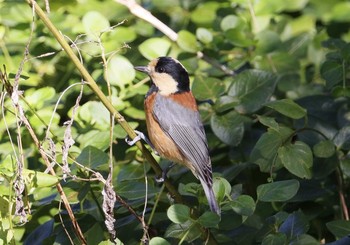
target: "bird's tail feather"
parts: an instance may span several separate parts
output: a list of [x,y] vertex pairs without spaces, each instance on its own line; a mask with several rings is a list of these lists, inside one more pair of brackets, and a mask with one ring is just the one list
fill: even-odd
[[208,201],[209,206],[212,212],[214,212],[220,216],[221,214],[221,212],[220,207],[219,207],[217,202],[211,185],[210,187],[207,182],[201,178],[199,178],[204,190],[206,196]]

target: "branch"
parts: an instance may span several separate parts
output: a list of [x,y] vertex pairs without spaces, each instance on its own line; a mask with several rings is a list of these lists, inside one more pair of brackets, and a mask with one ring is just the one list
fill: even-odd
[[[46,15],[42,9],[38,6],[34,0],[26,0],[30,6],[34,7],[35,11],[40,18],[44,24],[50,31],[65,51],[69,57],[75,65],[89,86],[112,115],[114,115],[115,119],[121,126],[129,136],[133,140],[136,136],[135,132],[121,114],[116,110],[112,104],[108,99],[103,93],[94,80],[82,64],[62,35]],[[145,158],[150,164],[152,168],[159,177],[162,173],[162,170],[152,155],[148,150],[143,144],[143,143],[139,141],[135,144],[142,152]],[[174,199],[178,203],[183,203],[182,198],[178,191],[172,184],[169,180],[165,180],[164,184]]]
[[[176,42],[178,38],[178,34],[162,22],[148,11],[141,6],[134,0],[114,0],[117,2],[125,6],[129,9],[131,13],[139,18],[144,20],[148,22],[164,34],[171,40],[174,42]],[[223,72],[227,75],[231,75],[229,76],[235,75],[235,72],[231,70],[227,67],[221,64],[215,60],[210,58],[200,51],[199,52],[198,50],[197,55],[198,58],[203,60],[214,67]]]

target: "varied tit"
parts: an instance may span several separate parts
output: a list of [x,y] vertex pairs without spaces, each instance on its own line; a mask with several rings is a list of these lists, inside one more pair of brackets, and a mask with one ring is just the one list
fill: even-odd
[[160,57],[148,63],[148,66],[139,66],[134,69],[146,73],[151,79],[151,86],[146,96],[144,103],[149,138],[155,149],[161,156],[175,162],[183,164],[190,169],[195,176],[199,179],[202,185],[211,210],[219,215],[221,211],[216,201],[212,187],[213,185],[211,161],[208,150],[208,144],[195,99],[190,89],[190,83],[188,73],[182,64],[175,59],[168,57]]

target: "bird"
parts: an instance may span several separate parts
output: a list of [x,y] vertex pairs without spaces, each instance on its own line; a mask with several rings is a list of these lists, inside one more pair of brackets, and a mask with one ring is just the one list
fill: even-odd
[[177,59],[170,57],[164,56],[151,60],[147,66],[134,66],[135,70],[145,73],[151,78],[151,86],[145,97],[144,104],[144,108],[146,116],[146,124],[149,139],[158,154],[162,157],[176,163],[182,164],[191,170],[194,176],[198,178],[204,190],[211,211],[220,216],[221,211],[214,194],[213,187],[212,167],[211,162],[206,135],[203,126],[196,101],[190,89],[190,81],[188,73],[184,66]]

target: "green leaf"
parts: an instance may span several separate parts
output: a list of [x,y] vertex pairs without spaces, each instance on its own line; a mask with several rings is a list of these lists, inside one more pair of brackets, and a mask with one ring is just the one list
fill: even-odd
[[332,92],[332,96],[337,97],[335,98],[344,97],[348,97],[349,99],[350,95],[350,87],[336,86],[334,88],[333,86]]
[[106,153],[93,146],[88,146],[84,148],[80,154],[76,159],[76,161],[85,166],[89,168],[96,169],[97,169],[102,165],[108,163],[109,157]]
[[243,30],[239,29],[230,29],[225,32],[225,36],[228,41],[229,41],[234,45],[240,47],[248,47],[254,44],[253,43],[253,42],[249,37],[248,33],[245,33]]
[[322,76],[326,81],[326,87],[329,89],[338,84],[342,82],[343,80],[344,75],[343,71],[343,65],[337,61],[329,60],[327,60],[322,64],[320,72]]
[[350,234],[350,221],[342,220],[336,220],[326,223],[326,225],[329,231],[338,239],[345,236],[349,236],[347,235]]
[[165,237],[172,237],[191,242],[200,237],[201,233],[201,228],[199,224],[194,224],[192,221],[188,220],[188,221],[182,224],[173,224],[169,225],[165,233]]
[[197,220],[198,223],[202,226],[208,228],[216,228],[220,221],[220,217],[216,214],[212,212],[206,212],[200,216]]
[[228,15],[224,17],[221,22],[220,25],[221,28],[224,32],[230,29],[238,28],[242,28],[241,27],[243,23],[241,22],[243,22],[241,18],[235,15]]
[[319,245],[320,243],[319,241],[310,235],[306,234],[301,234],[303,235],[298,236],[294,239],[292,243],[289,244],[293,245]]
[[274,51],[280,48],[282,43],[280,39],[280,35],[277,33],[273,31],[267,30],[265,30],[257,34],[257,39],[258,43],[257,47],[256,52],[263,54],[266,54]]
[[162,56],[166,56],[171,46],[171,44],[167,39],[159,38],[150,38],[140,44],[138,48],[140,52],[146,59],[151,60]]
[[241,113],[252,113],[256,111],[262,107],[264,103],[266,103],[274,91],[276,83],[275,77],[270,73],[262,71],[256,70],[246,70],[235,77],[235,80],[228,92],[228,95],[236,97],[240,100],[240,105],[236,106],[236,110]]
[[216,78],[210,77],[205,77],[200,75],[196,75],[194,80],[193,83],[192,87],[192,91],[198,100],[215,99],[221,94],[225,91],[225,86],[222,80],[220,80]]
[[350,126],[344,126],[346,127],[342,127],[337,133],[333,140],[334,144],[338,147],[337,148],[348,150],[350,150]]
[[260,201],[267,202],[282,202],[287,201],[293,197],[297,192],[299,188],[300,183],[296,180],[295,179],[291,180],[278,181],[270,183],[269,183],[258,186],[257,191],[258,198]]
[[211,127],[216,136],[222,141],[227,144],[234,146],[238,145],[241,141],[243,137],[244,131],[244,118],[240,114],[235,111],[231,111],[231,112],[225,114],[221,116],[214,114],[212,115],[211,120]]
[[214,180],[213,185],[213,190],[215,194],[217,200],[221,201],[224,200],[225,196],[230,196],[231,190],[231,186],[229,182],[224,178],[220,177],[216,177],[212,180]]
[[287,240],[287,238],[285,234],[281,233],[278,233],[274,234],[269,234],[263,238],[262,245],[277,245],[286,244]]
[[93,38],[97,38],[100,34],[101,32],[106,31],[110,26],[108,19],[103,15],[99,12],[95,11],[91,11],[86,13],[83,17],[82,22],[84,26],[85,31],[89,36]]
[[194,23],[199,24],[208,24],[206,25],[212,24],[216,17],[216,11],[219,7],[220,6],[219,3],[213,1],[211,2],[207,2],[203,4],[198,5],[195,10],[191,13],[191,19]]
[[150,240],[149,245],[170,245],[170,243],[168,241],[161,237],[154,237]]
[[275,119],[271,117],[261,116],[258,115],[258,119],[260,123],[268,127],[277,131],[279,130],[279,125],[275,120]]
[[23,177],[26,184],[27,185],[31,188],[49,187],[53,186],[59,182],[59,178],[50,174],[48,174],[41,172],[27,169],[23,169],[22,177]]
[[293,132],[291,129],[281,126],[278,131],[272,129],[268,129],[268,132],[263,134],[259,139],[252,151],[250,156],[250,160],[256,164],[258,164],[262,172],[271,172],[272,167],[277,168],[275,160],[277,155],[278,150],[285,140],[290,137]]
[[300,62],[295,55],[293,55],[289,53],[280,51],[281,52],[277,51],[268,55],[262,56],[257,56],[255,60],[254,61],[255,68],[258,69],[267,71],[275,73],[279,75],[284,75],[284,74],[293,72],[295,73],[299,72],[300,68]]
[[159,192],[158,191],[155,187],[148,185],[147,187],[144,182],[128,181],[124,181],[119,183],[114,183],[117,188],[117,193],[122,196],[130,200],[133,200],[144,199],[146,194],[148,195],[148,199],[151,195],[152,196]]
[[251,196],[245,195],[240,195],[238,198],[232,201],[230,201],[229,206],[238,214],[244,216],[250,216],[254,213],[256,205],[254,200]]
[[173,223],[180,224],[184,223],[190,219],[190,209],[188,206],[181,204],[174,204],[169,207],[167,211],[167,215],[168,217]]
[[293,119],[299,119],[306,116],[307,111],[303,108],[290,99],[283,99],[281,100],[273,101],[266,104],[265,105],[275,110],[284,115]]
[[190,32],[185,30],[183,30],[178,33],[177,45],[178,44],[180,48],[187,52],[191,53],[195,53],[200,50],[199,47],[199,45],[197,41],[195,36]]
[[213,40],[213,36],[212,34],[208,29],[204,28],[198,28],[196,31],[196,35],[197,39],[203,43],[208,44],[212,42]]
[[33,109],[42,109],[45,104],[45,102],[50,101],[55,95],[55,89],[51,87],[43,87],[45,88],[34,89],[30,89],[26,90],[25,95],[26,101],[30,104]]
[[332,141],[328,140],[323,140],[325,141],[320,141],[320,142],[313,146],[313,151],[316,157],[327,158],[332,156],[335,152],[335,147]]
[[232,109],[237,105],[239,104],[239,100],[234,97],[230,96],[223,95],[218,98],[217,99],[215,103],[215,111],[219,113],[226,112],[231,109]]
[[297,211],[292,213],[288,215],[288,217],[279,228],[279,232],[286,234],[289,239],[294,239],[301,235],[306,233],[309,229],[309,225],[308,221],[305,216],[301,211]]
[[282,146],[278,149],[278,157],[281,161],[283,165],[287,168],[289,172],[301,178],[305,178],[309,179],[313,176],[311,170],[313,163],[313,156],[310,147],[303,142],[297,141],[293,144],[289,144]]
[[344,2],[339,2],[334,4],[333,7],[330,12],[331,16],[330,17],[333,21],[344,22],[348,22],[350,21],[350,17],[348,13],[350,12],[350,3],[346,1]]
[[118,87],[123,87],[128,84],[129,84],[134,80],[136,73],[133,66],[130,61],[126,58],[122,56],[118,55],[114,55],[109,61],[107,67],[107,72],[105,75],[106,79],[113,85],[120,86]]

